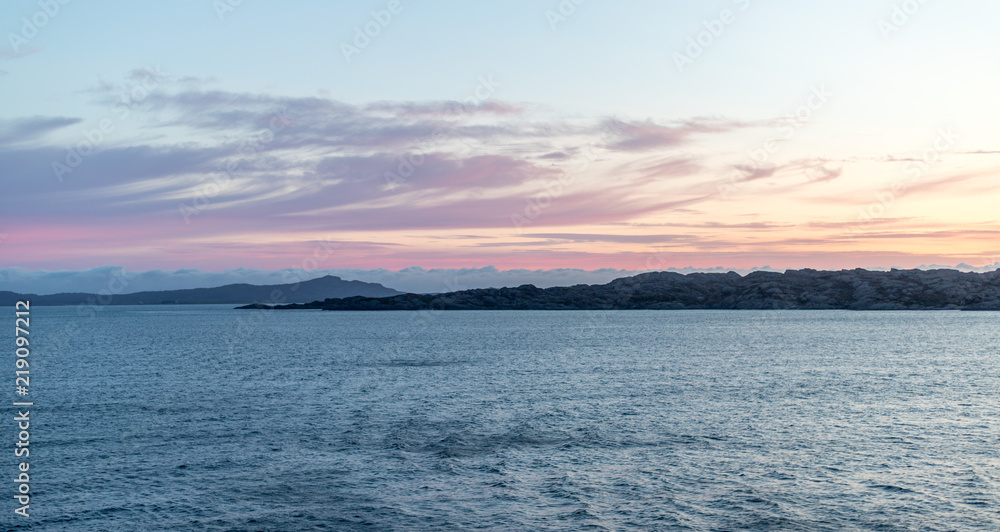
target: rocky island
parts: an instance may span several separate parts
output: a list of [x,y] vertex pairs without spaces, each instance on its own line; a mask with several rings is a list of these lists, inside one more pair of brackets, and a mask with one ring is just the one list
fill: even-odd
[[306,303],[322,298],[348,297],[352,296],[383,297],[402,294],[402,292],[377,284],[358,281],[347,281],[335,276],[328,275],[315,279],[280,285],[231,284],[218,287],[154,291],[116,294],[102,293],[64,293],[41,295],[0,291],[0,305],[13,306],[16,301],[29,300],[34,304],[42,306],[113,305],[207,304],[244,304],[250,302],[265,300],[277,302]]
[[981,274],[946,269],[873,271],[863,269],[832,271],[804,269],[779,272],[758,271],[742,276],[734,272],[681,274],[670,272],[656,272],[618,279],[603,285],[581,285],[541,289],[531,285],[508,288],[475,289],[438,294],[406,294],[389,297],[352,297],[295,304],[270,306],[257,304],[239,308],[350,310],[573,310],[648,309],[838,309],[861,310],[1000,310],[1000,270]]

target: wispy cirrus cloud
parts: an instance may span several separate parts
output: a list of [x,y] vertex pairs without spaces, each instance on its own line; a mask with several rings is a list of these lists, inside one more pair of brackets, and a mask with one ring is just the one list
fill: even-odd
[[[670,249],[675,260],[697,262],[746,266],[765,256],[801,260],[794,250],[850,245],[839,228],[850,221],[829,213],[792,224],[775,214],[796,202],[824,209],[859,203],[864,184],[857,176],[857,165],[873,163],[824,156],[777,158],[765,165],[746,164],[745,146],[759,146],[757,127],[767,136],[774,120],[742,121],[717,117],[635,121],[618,118],[566,119],[527,105],[496,100],[346,103],[324,96],[290,96],[209,89],[210,80],[173,77],[132,109],[143,118],[127,124],[131,131],[108,138],[62,183],[52,177],[51,162],[65,159],[66,147],[48,140],[69,126],[92,127],[90,121],[63,117],[30,117],[0,123],[0,138],[10,139],[0,151],[0,184],[19,197],[4,212],[34,222],[40,246],[16,237],[7,246],[46,261],[60,255],[107,263],[146,253],[181,261],[243,261],[272,265],[288,256],[308,255],[319,233],[344,243],[337,260],[354,265],[456,264],[460,261],[507,266],[577,264],[601,268],[622,260],[644,262],[653,249]],[[143,69],[127,74],[123,83],[101,83],[88,91],[102,107],[116,101],[122,88],[149,74]],[[748,202],[722,204],[718,188],[720,176],[739,173],[739,196]],[[193,202],[206,185],[217,188],[189,226],[179,214],[179,205]],[[533,212],[528,233],[516,231],[511,217]],[[944,193],[947,185],[927,179],[921,187]],[[956,236],[971,246],[982,239],[962,232]],[[950,181],[979,187],[983,179]],[[225,258],[201,259],[223,249]],[[632,229],[601,232],[608,225]],[[102,258],[86,250],[103,250]]]
[[699,238],[689,234],[634,234],[630,235],[616,234],[591,234],[569,233],[533,233],[522,236],[533,238],[543,238],[555,240],[563,240],[575,242],[602,242],[644,244],[687,243],[695,242]]
[[633,152],[676,147],[691,141],[698,135],[725,133],[737,129],[749,127],[758,127],[762,124],[754,124],[715,118],[696,118],[669,124],[658,124],[650,120],[643,122],[630,122],[616,121],[605,123],[605,127],[612,126],[619,132],[619,137],[609,144],[610,149]]
[[0,120],[0,147],[7,145],[32,141],[40,138],[59,129],[80,123],[83,119],[72,117],[53,117],[35,116],[10,120]]
[[488,100],[474,104],[454,101],[424,102],[378,102],[362,106],[363,111],[385,113],[393,116],[416,117],[456,117],[470,114],[499,116],[518,115],[524,114],[526,110],[524,106],[493,100]]
[[[177,209],[177,201],[194,195],[197,187],[232,162],[239,162],[239,174],[212,199],[212,216],[227,219],[267,216],[275,223],[296,223],[301,217],[325,215],[330,227],[382,229],[413,227],[509,227],[509,217],[538,186],[567,173],[570,166],[582,158],[581,147],[595,142],[600,126],[532,117],[526,107],[492,100],[472,105],[455,101],[421,102],[379,102],[357,106],[322,97],[290,97],[181,87],[181,91],[156,90],[137,104],[137,110],[152,113],[141,129],[168,131],[137,145],[124,138],[97,151],[63,184],[22,189],[25,211],[43,204],[62,205],[53,215],[56,219],[84,215],[133,216],[139,212],[162,216]],[[699,201],[689,196],[653,198],[628,188],[645,180],[698,172],[700,163],[692,157],[660,160],[620,174],[614,190],[584,179],[564,194],[537,224],[609,222]],[[609,152],[678,142],[690,136],[724,132],[744,125],[720,120],[696,119],[667,126],[618,122],[620,135],[601,145]],[[42,177],[49,161],[62,159],[64,148],[53,146],[0,153],[5,166]],[[22,138],[38,138],[57,128],[79,123],[79,119],[39,118],[16,120],[8,130]],[[114,102],[121,84],[105,83],[91,89],[105,105]],[[248,153],[245,141],[277,121],[283,126]],[[406,160],[419,160],[401,181],[388,183],[385,176],[409,165]],[[141,68],[125,77],[140,79],[149,74]]]

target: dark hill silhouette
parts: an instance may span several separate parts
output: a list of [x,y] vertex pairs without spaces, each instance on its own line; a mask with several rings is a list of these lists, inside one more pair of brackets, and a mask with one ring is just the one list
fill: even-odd
[[736,273],[697,273],[685,275],[671,272],[658,272],[617,279],[605,285],[581,285],[540,289],[532,285],[523,285],[515,288],[479,289],[432,295],[422,294],[404,294],[386,298],[356,297],[318,301],[306,304],[275,306],[280,309],[368,310],[591,310],[614,309],[840,309],[863,310],[931,310],[935,309],[1000,310],[1000,270],[982,274],[961,272],[954,270],[906,270],[876,271],[862,270],[821,271],[805,269],[787,271],[783,273],[759,271],[742,276]]
[[303,303],[330,298],[341,298],[354,296],[369,297],[386,297],[403,293],[380,284],[357,281],[346,281],[338,277],[327,276],[295,284],[273,285],[232,284],[219,287],[161,291],[150,291],[113,295],[109,297],[86,293],[62,293],[50,295],[20,294],[8,291],[0,293],[0,305],[13,305],[16,301],[29,299],[33,305],[46,306],[91,304],[95,303],[117,305],[158,304],[246,304],[255,302],[292,303]]

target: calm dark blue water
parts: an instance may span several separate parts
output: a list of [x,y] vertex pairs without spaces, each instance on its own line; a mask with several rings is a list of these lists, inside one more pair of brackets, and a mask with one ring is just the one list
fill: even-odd
[[[1000,530],[1000,374],[1000,314],[947,312],[719,311],[340,313],[312,311],[239,311],[217,306],[105,307],[90,319],[71,307],[33,309],[32,424],[32,529],[39,530],[860,530]],[[13,515],[13,483],[7,482],[3,523],[10,527],[27,521]],[[4,451],[3,477],[15,475],[12,452]],[[4,440],[12,444],[14,427],[8,419]]]

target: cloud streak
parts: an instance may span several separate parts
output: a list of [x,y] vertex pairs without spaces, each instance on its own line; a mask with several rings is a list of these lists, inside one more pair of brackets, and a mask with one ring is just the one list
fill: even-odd
[[[820,247],[843,253],[881,253],[882,240],[905,246],[936,245],[937,262],[952,257],[974,260],[971,249],[985,237],[956,227],[937,227],[953,234],[951,245],[965,248],[946,252],[937,233],[877,225],[887,236],[844,238],[852,220],[838,208],[865,204],[872,177],[858,174],[871,160],[796,155],[759,165],[747,164],[746,139],[774,126],[775,119],[743,121],[714,116],[640,121],[618,118],[564,118],[528,105],[489,100],[472,104],[456,101],[346,103],[325,97],[299,97],[208,89],[206,80],[175,78],[134,105],[135,119],[95,148],[85,162],[60,182],[52,174],[51,163],[65,159],[67,146],[52,140],[84,119],[34,116],[0,122],[0,184],[17,202],[4,201],[4,212],[24,225],[2,244],[16,265],[38,267],[67,263],[79,268],[115,263],[147,268],[174,265],[224,268],[245,264],[274,269],[301,260],[322,237],[342,244],[337,264],[359,268],[493,264],[503,268],[573,266],[597,269],[612,266],[635,270],[655,248],[672,250],[672,266],[730,264],[743,268],[784,259],[800,261]],[[925,179],[901,196],[969,195],[981,189],[992,169],[977,169],[946,179]],[[128,74],[122,83],[102,83],[87,92],[100,105],[113,105],[122,88],[150,75],[142,69]],[[738,203],[720,194],[720,176],[736,173]],[[183,216],[183,206],[198,204],[195,215]],[[922,256],[900,248],[900,257]]]
[[37,116],[11,120],[0,120],[0,147],[15,144],[33,141],[59,129],[82,122],[81,118],[61,117],[48,117]]

